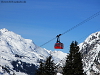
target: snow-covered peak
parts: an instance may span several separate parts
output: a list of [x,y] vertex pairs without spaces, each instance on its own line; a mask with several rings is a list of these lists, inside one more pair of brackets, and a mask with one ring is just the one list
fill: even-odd
[[94,33],[93,33],[87,37],[85,41],[83,43],[79,44],[80,49],[80,53],[81,52],[83,57],[84,71],[87,75],[96,75],[100,74],[100,66],[97,64],[100,64],[100,60],[99,62],[100,58],[100,32],[96,32]]
[[[2,35],[0,37],[0,44],[1,48],[0,46],[1,50],[1,51],[5,51],[10,52],[14,54],[18,54],[22,55],[26,53],[25,52],[34,50],[36,46],[35,45],[32,41],[33,40],[27,39],[22,38],[20,35],[13,33],[15,32],[9,31],[8,30],[4,28],[5,29],[1,29]],[[4,32],[5,32],[5,33],[4,34]]]
[[7,32],[9,31],[5,28],[1,29],[0,28],[0,32],[5,33],[3,32]]
[[[49,55],[52,55],[55,62],[55,63],[59,63],[67,54],[60,51],[51,51],[40,47],[34,44],[32,40],[28,39],[25,39],[19,35],[11,31],[6,30],[8,29],[2,28],[4,29],[0,29],[0,66],[6,66],[10,68],[12,70],[13,68],[17,75],[17,73],[16,71],[20,72],[19,71],[24,72],[22,69],[24,67],[27,67],[26,69],[24,68],[25,72],[30,65],[31,68],[32,67],[38,66],[40,61],[44,61]],[[21,68],[20,71],[18,68],[20,67]],[[0,69],[0,73],[3,73],[1,72],[2,70]],[[18,73],[20,74],[22,73]],[[33,73],[31,74],[33,75]],[[28,66],[25,66],[26,65]]]
[[96,40],[100,39],[100,31],[98,32],[93,33],[86,38],[85,42],[89,42],[89,43]]
[[79,44],[80,48],[81,51],[82,47],[86,47],[88,45],[94,44],[95,42],[100,41],[100,31],[98,32],[92,33],[92,34],[88,36],[84,42]]

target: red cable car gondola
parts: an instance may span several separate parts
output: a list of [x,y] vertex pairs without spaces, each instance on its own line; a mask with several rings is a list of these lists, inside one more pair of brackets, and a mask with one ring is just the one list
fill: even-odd
[[55,49],[63,49],[64,47],[63,48],[63,43],[60,42],[60,38],[58,37],[62,34],[60,34],[55,37],[57,37],[57,41],[54,46]]

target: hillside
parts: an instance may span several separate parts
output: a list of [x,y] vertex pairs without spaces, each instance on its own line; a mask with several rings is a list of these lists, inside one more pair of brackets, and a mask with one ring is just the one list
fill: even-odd
[[88,36],[84,42],[80,44],[79,43],[80,48],[80,52],[82,53],[83,58],[83,62],[84,66],[83,64],[84,68],[84,72],[88,75],[100,75],[100,32],[95,32],[97,33],[94,33]]
[[[13,74],[20,75],[34,75],[36,69],[38,68],[40,61],[44,61],[49,55],[52,55],[55,63],[56,65],[60,65],[60,66],[59,68],[58,66],[58,71],[61,71],[62,67],[60,67],[64,65],[65,60],[64,58],[66,57],[67,53],[63,53],[62,51],[54,51],[48,50],[44,48],[38,47],[40,46],[35,45],[33,41],[29,39],[25,39],[23,38],[19,35],[15,33],[4,28],[5,29],[0,29],[0,75],[15,75]],[[96,32],[94,33],[93,33],[87,37],[85,41],[79,44],[81,54],[82,54],[83,61],[84,73],[86,73],[86,75],[100,75],[100,32]],[[58,75],[61,75],[59,72]]]
[[[35,71],[39,65],[40,60],[41,61],[44,61],[46,58],[47,57],[51,54],[53,57],[54,61],[56,64],[60,62],[67,54],[60,51],[53,51],[42,48],[36,45],[35,45],[33,41],[29,39],[25,39],[23,38],[19,35],[15,33],[4,28],[5,29],[1,29],[0,32],[0,75],[7,75],[15,73],[17,75],[32,75],[36,72]],[[5,70],[4,72],[5,68],[10,70],[10,73],[7,73]]]

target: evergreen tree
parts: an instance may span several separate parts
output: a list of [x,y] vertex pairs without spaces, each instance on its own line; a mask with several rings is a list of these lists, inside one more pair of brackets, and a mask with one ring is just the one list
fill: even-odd
[[55,75],[56,73],[55,69],[55,65],[52,59],[52,56],[49,56],[44,63],[42,62],[40,63],[40,67],[38,69],[36,73],[36,75]]
[[41,60],[40,65],[40,66],[36,72],[36,75],[45,75],[44,72],[44,64]]
[[50,56],[46,59],[45,66],[45,71],[46,75],[55,75],[56,74],[55,69],[55,65],[52,59],[52,56]]
[[81,53],[79,51],[79,46],[77,46],[77,42],[75,41],[76,42],[72,42],[70,46],[70,53],[67,57],[65,65],[63,68],[63,75],[84,75],[83,71],[83,67]]

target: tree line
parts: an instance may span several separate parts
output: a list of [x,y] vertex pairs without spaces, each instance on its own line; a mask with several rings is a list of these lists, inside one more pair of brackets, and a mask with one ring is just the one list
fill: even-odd
[[[75,41],[73,41],[70,46],[70,49],[69,54],[66,58],[66,60],[65,64],[62,69],[63,70],[62,74],[65,75],[84,75],[83,70],[83,66],[81,53],[79,51],[79,47],[77,42]],[[47,58],[45,62],[42,62],[41,60],[39,68],[37,69],[39,70],[37,70],[35,75],[56,75],[57,71],[57,67],[55,65],[54,60],[53,60],[51,55],[48,57]]]

